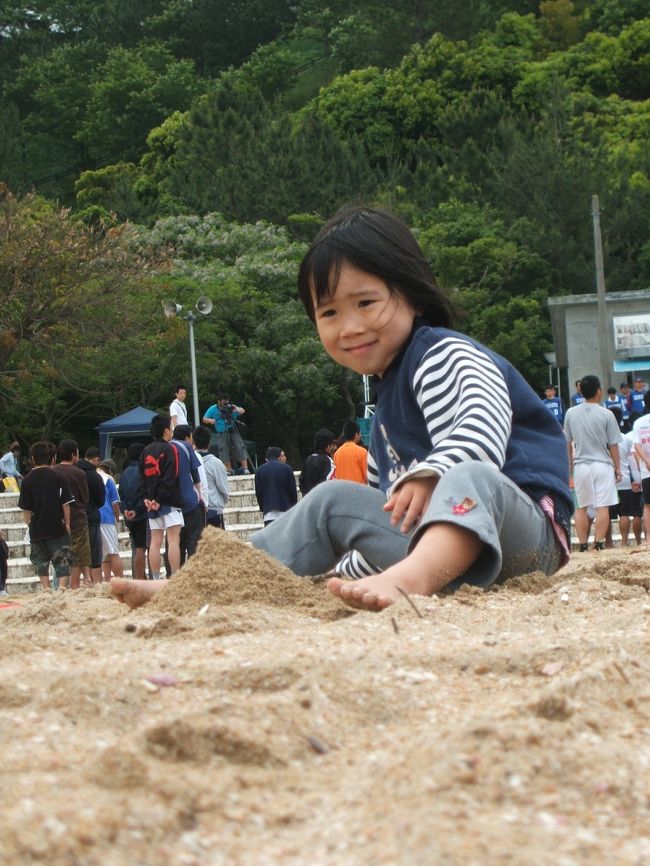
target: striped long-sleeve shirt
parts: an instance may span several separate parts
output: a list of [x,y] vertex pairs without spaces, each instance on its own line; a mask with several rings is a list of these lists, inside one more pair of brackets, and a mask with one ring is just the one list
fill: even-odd
[[[424,354],[409,384],[426,427],[430,445],[429,453],[423,455],[410,447],[406,453],[398,453],[392,443],[391,432],[383,422],[380,427],[384,445],[393,462],[389,476],[390,488],[408,478],[430,475],[440,476],[455,464],[470,461],[493,462],[500,470],[504,465],[507,445],[511,429],[512,409],[508,389],[501,371],[486,354],[470,343],[450,335],[437,343]],[[373,453],[369,462],[369,481],[374,486],[382,487]]]

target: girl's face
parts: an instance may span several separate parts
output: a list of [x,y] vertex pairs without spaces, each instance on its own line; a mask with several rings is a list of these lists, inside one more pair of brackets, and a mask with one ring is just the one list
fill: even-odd
[[381,279],[344,262],[341,266],[337,288],[333,296],[319,304],[313,296],[317,330],[325,350],[338,363],[363,375],[377,375],[381,377],[399,352],[411,332],[416,311],[401,293],[392,293]]

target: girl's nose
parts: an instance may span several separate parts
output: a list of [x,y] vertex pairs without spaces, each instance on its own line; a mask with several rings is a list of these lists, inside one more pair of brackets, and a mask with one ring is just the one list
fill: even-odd
[[365,329],[365,323],[362,316],[355,311],[347,314],[343,317],[341,332],[343,336],[348,335],[362,333]]

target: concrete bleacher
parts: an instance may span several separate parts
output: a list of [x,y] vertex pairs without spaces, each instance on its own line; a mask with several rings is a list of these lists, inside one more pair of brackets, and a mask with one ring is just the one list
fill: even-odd
[[[8,544],[9,550],[7,592],[11,595],[23,594],[40,591],[41,585],[29,558],[30,548],[25,525],[21,511],[18,507],[18,495],[13,493],[0,493],[0,527]],[[252,533],[263,526],[262,516],[259,510],[254,492],[254,476],[234,476],[229,479],[230,491],[230,500],[224,512],[226,530],[245,542]],[[119,528],[119,535],[121,555],[125,575],[131,575],[131,553],[128,533],[122,523]]]

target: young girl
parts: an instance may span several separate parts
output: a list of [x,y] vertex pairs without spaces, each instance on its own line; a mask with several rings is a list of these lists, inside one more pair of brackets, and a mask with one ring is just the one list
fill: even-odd
[[537,570],[552,574],[566,561],[572,500],[568,485],[568,449],[560,426],[510,363],[470,338],[450,329],[450,308],[410,230],[398,217],[384,211],[354,208],[335,216],[320,232],[301,264],[298,292],[329,356],[355,372],[375,376],[376,402],[369,453],[369,488],[341,481],[320,485],[298,506],[252,539],[253,546],[266,550],[301,575],[331,570],[342,553],[352,551],[343,561],[350,575],[369,575],[353,581],[331,578],[328,589],[353,607],[380,609],[401,598],[400,591],[426,595],[462,581],[485,587],[497,580]]
[[[562,428],[517,371],[506,360],[470,338],[449,329],[452,312],[412,234],[399,218],[384,211],[354,208],[337,215],[320,231],[301,264],[298,292],[328,354],[345,367],[374,377],[376,400],[368,462],[369,487],[346,481],[329,481],[315,487],[299,504],[252,537],[253,546],[266,551],[300,575],[318,575],[332,570],[361,579],[330,578],[328,589],[352,607],[379,610],[400,599],[403,593],[428,595],[465,582],[486,588],[497,580],[538,570],[551,575],[566,561],[572,500],[568,485],[568,454]],[[131,605],[125,586],[113,590]]]

